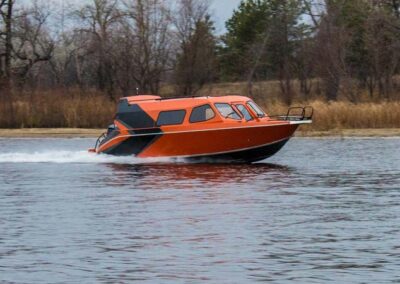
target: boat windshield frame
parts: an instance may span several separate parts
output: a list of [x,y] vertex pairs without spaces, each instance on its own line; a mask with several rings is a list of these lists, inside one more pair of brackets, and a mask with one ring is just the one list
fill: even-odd
[[246,104],[256,115],[258,118],[262,118],[266,116],[266,113],[253,101],[247,101]]
[[[236,103],[235,106],[236,109],[240,112],[242,116],[246,121],[250,121],[254,120],[254,117],[253,116],[246,106],[245,103]],[[243,111],[244,109],[247,114],[248,114],[249,118],[250,119],[246,118],[246,114],[238,107],[243,107]]]
[[[223,102],[219,103],[214,103],[214,106],[217,110],[221,117],[225,118],[223,119],[227,119],[240,120],[238,121],[242,120],[242,117],[234,107],[234,106],[229,103]],[[232,111],[226,115],[222,112],[218,106],[219,105],[225,105],[230,107]],[[233,117],[234,114],[235,116],[236,114],[237,118]]]

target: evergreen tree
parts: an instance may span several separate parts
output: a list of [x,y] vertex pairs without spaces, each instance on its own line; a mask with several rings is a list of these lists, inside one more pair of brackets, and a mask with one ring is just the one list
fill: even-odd
[[292,91],[291,80],[294,76],[295,68],[294,68],[296,49],[299,45],[299,39],[305,38],[303,35],[306,30],[306,25],[300,21],[303,11],[302,2],[298,0],[243,0],[238,9],[227,23],[227,33],[223,39],[224,45],[221,50],[222,74],[224,79],[240,79],[247,78],[250,87],[253,79],[279,79],[282,93],[286,102],[290,105],[292,97]]
[[262,0],[246,0],[241,2],[239,8],[233,12],[232,17],[227,21],[226,25],[227,33],[222,38],[223,46],[220,48],[221,74],[223,80],[241,80],[245,78],[244,70],[249,69],[251,65],[251,60],[249,60],[250,53],[249,51],[253,48],[255,44],[261,41],[267,27],[267,22],[270,17],[268,3]]

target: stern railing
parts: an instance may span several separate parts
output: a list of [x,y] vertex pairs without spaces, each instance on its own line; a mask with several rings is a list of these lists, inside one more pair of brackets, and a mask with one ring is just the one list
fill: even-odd
[[107,136],[106,133],[102,133],[98,138],[96,141],[95,148],[93,148],[97,150],[98,146],[100,146],[100,145],[102,142],[106,137]]

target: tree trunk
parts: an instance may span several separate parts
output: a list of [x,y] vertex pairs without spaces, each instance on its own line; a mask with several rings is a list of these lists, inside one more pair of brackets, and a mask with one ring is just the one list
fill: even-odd
[[336,75],[332,75],[324,79],[325,83],[325,94],[328,101],[331,100],[336,101],[338,97],[338,95],[340,84],[340,76]]
[[5,21],[5,30],[6,28],[5,35],[6,36],[5,43],[5,73],[6,85],[10,86],[11,72],[11,63],[12,41],[12,20],[13,4],[13,0],[9,0],[7,4],[7,13]]
[[9,0],[7,3],[7,13],[5,16],[5,47],[4,58],[5,56],[4,65],[4,76],[2,79],[2,84],[1,88],[4,93],[3,97],[6,108],[6,116],[8,117],[8,121],[9,127],[15,127],[15,117],[14,113],[13,100],[11,86],[11,67],[12,45],[12,24],[13,4],[13,0]]

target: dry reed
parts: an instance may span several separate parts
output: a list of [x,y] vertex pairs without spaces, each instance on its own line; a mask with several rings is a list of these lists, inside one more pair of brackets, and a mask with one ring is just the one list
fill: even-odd
[[60,127],[83,128],[103,128],[111,122],[115,111],[115,103],[103,95],[95,91],[86,91],[88,92],[74,91],[69,92],[59,91],[50,91],[33,94],[21,94],[13,96],[13,108],[11,113],[8,104],[0,103],[0,128],[43,128]]
[[[58,90],[41,92],[33,94],[26,93],[14,95],[13,104],[13,115],[9,112],[8,105],[0,102],[0,128],[54,128],[58,127],[79,128],[105,128],[112,120],[115,112],[116,102],[112,101],[99,92],[91,90],[83,92],[78,90]],[[303,129],[322,131],[335,129],[378,128],[400,128],[400,102],[366,102],[355,104],[346,101],[328,102],[318,99],[307,102],[298,101],[293,105],[310,105],[315,109],[314,124]],[[256,96],[255,100],[270,114],[285,114],[288,107],[272,96],[266,97]],[[236,84],[226,84],[226,86],[218,86],[215,93],[219,95],[238,92],[242,85]]]
[[[379,128],[400,128],[400,102],[368,102],[355,104],[343,101],[335,102],[327,102],[320,100],[315,100],[306,104],[298,103],[294,105],[311,105],[314,109],[313,124],[305,128],[309,130],[325,131],[335,129],[356,129]],[[263,106],[270,113],[286,113],[287,107],[279,103],[265,104],[264,102]]]

